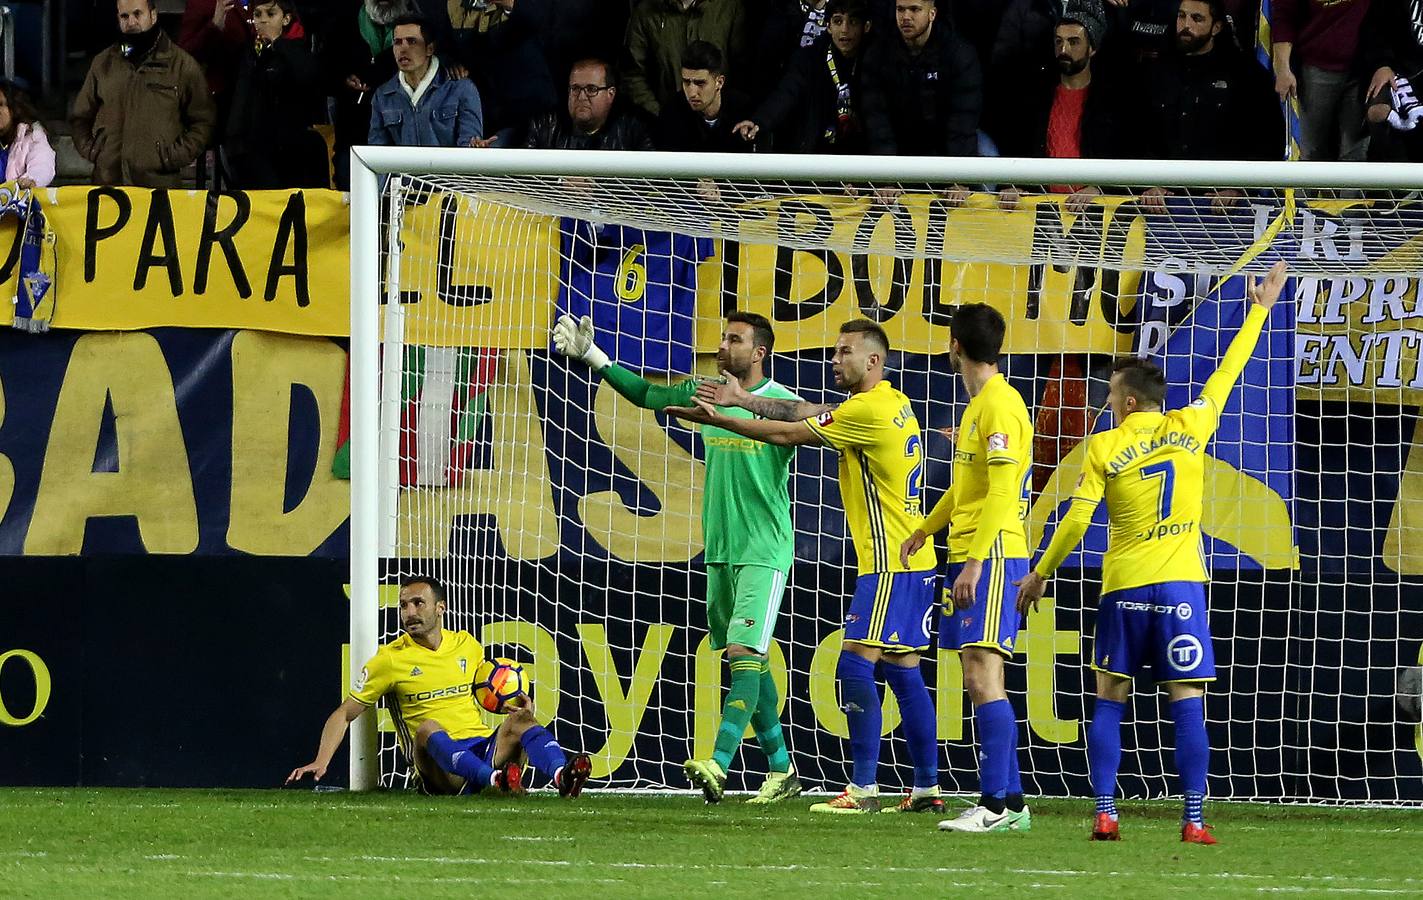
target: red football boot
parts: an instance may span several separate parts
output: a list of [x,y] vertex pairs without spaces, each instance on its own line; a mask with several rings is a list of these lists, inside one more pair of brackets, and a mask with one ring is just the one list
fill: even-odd
[[1106,813],[1097,813],[1091,835],[1091,841],[1120,841],[1119,822]]
[[1212,825],[1197,825],[1189,822],[1182,825],[1181,838],[1182,842],[1206,845],[1214,845],[1219,842],[1211,833]]

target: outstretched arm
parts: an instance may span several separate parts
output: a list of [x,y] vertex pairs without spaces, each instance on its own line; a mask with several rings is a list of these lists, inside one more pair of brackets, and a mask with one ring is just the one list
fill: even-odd
[[709,424],[765,443],[784,446],[812,445],[823,446],[823,442],[804,421],[788,422],[766,419],[744,419],[730,417],[720,414],[714,406],[698,397],[694,399],[695,407],[669,407],[666,411],[687,421]]
[[294,769],[286,780],[288,784],[298,781],[306,775],[311,774],[317,782],[324,776],[332,758],[344,739],[349,724],[369,708],[353,697],[348,697],[328,718],[323,727],[316,756],[311,763]]
[[586,316],[579,320],[565,313],[555,324],[552,337],[555,348],[561,354],[581,361],[600,374],[621,395],[639,407],[652,410],[661,410],[671,406],[684,406],[689,405],[696,383],[689,381],[670,386],[654,385],[636,374],[612,362],[604,351],[597,347],[593,340],[593,326],[590,318]]
[[724,382],[704,382],[698,388],[696,398],[715,406],[743,408],[763,418],[784,422],[797,422],[817,416],[832,408],[826,404],[814,404],[801,400],[763,397],[747,393],[738,380],[728,372],[723,371]]
[[1230,393],[1251,357],[1269,312],[1279,297],[1287,277],[1285,262],[1279,261],[1272,267],[1263,282],[1258,283],[1252,275],[1247,282],[1247,295],[1252,302],[1252,306],[1236,336],[1232,341],[1216,372],[1206,381],[1201,396],[1213,404],[1217,412],[1224,408]]

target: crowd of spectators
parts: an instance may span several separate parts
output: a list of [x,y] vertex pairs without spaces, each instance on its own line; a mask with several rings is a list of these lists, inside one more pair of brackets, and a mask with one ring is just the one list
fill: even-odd
[[[195,159],[219,186],[237,189],[349,185],[347,149],[358,144],[946,156],[990,155],[1214,160],[1283,158],[1287,140],[1282,101],[1298,99],[1304,159],[1423,159],[1421,107],[1410,82],[1423,68],[1423,4],[1409,0],[1273,0],[1273,44],[1256,51],[1257,0],[323,0],[189,0],[175,38],[165,32],[151,0],[115,0],[119,39],[94,58],[71,115],[75,144],[99,183],[175,187]],[[39,182],[54,158],[29,105],[13,84],[0,86],[0,136],[7,172]]]

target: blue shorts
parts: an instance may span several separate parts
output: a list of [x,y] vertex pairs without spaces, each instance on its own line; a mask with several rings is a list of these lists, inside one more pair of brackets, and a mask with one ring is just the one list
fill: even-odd
[[1027,574],[1029,561],[1025,558],[990,558],[984,560],[973,604],[964,610],[955,609],[952,598],[952,585],[964,568],[964,563],[950,563],[943,587],[944,616],[940,623],[940,648],[959,650],[969,647],[991,648],[1008,658],[1012,657],[1022,619],[1017,610],[1017,588],[1012,584]]
[[864,574],[857,578],[855,592],[844,622],[844,639],[893,652],[925,651],[931,643],[934,602],[938,578],[933,571],[913,572]]
[[1209,629],[1204,584],[1197,582],[1169,582],[1111,592],[1101,597],[1096,627],[1094,669],[1124,677],[1132,677],[1147,670],[1158,682],[1212,682],[1216,676],[1213,648]]
[[[458,775],[454,770],[454,758],[461,753],[470,753],[493,768],[498,730],[488,736],[459,739],[454,739],[447,736],[436,745],[427,745],[427,752],[440,768],[451,774]],[[476,793],[483,788],[466,783],[460,794]],[[420,789],[425,790],[423,782]]]

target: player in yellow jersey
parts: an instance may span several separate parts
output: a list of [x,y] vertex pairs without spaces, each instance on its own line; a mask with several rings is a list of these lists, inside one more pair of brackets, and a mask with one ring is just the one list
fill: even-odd
[[413,576],[402,581],[399,599],[403,635],[380,649],[365,665],[348,698],[326,719],[315,760],[292,771],[287,780],[291,784],[310,774],[319,782],[344,738],[349,723],[373,707],[383,696],[387,698],[403,752],[413,763],[423,792],[439,794],[473,793],[490,786],[515,794],[524,793],[519,759],[521,748],[533,765],[551,778],[563,796],[578,796],[592,771],[589,756],[579,753],[567,756],[548,730],[537,724],[530,704],[509,710],[506,720],[494,729],[485,724],[472,698],[471,680],[484,655],[483,647],[466,631],[447,631],[442,625],[447,600],[443,584],[429,576]]
[[[919,669],[920,655],[931,643],[937,559],[931,544],[902,560],[897,548],[921,522],[922,439],[919,424],[907,397],[886,380],[883,368],[891,346],[882,328],[869,320],[855,320],[842,325],[831,360],[836,386],[851,393],[847,401],[832,409],[799,401],[750,396],[733,385],[703,385],[697,396],[698,408],[668,411],[770,444],[828,446],[840,452],[840,490],[857,557],[859,576],[845,621],[844,640],[836,674],[847,719],[853,760],[851,784],[833,800],[811,806],[817,812],[860,814],[880,809],[877,778],[881,733],[881,703],[875,680],[877,664],[898,701],[914,768],[914,787],[908,799],[884,811],[940,811],[935,710]],[[756,413],[758,418],[734,418],[718,412],[716,406],[738,406]]]
[[1021,621],[1011,583],[1027,571],[1029,554],[1024,529],[1034,430],[1024,400],[997,369],[1007,325],[998,310],[977,302],[957,307],[950,328],[950,364],[962,379],[971,399],[956,429],[952,484],[922,525],[905,540],[902,554],[916,552],[933,535],[949,527],[949,562],[945,592],[946,613],[940,624],[940,647],[958,650],[980,740],[980,801],[957,818],[939,823],[942,830],[975,833],[1030,830],[1032,817],[1024,802],[1017,758],[1017,720],[1005,690],[1004,661],[1011,658]]
[[1261,285],[1249,278],[1246,290],[1252,306],[1216,372],[1189,407],[1162,412],[1167,383],[1161,370],[1145,360],[1127,358],[1114,367],[1108,398],[1116,428],[1091,437],[1070,508],[1033,571],[1020,581],[1019,605],[1024,609],[1041,599],[1047,579],[1083,537],[1103,496],[1108,504],[1109,543],[1102,565],[1102,586],[1095,637],[1097,697],[1087,735],[1091,781],[1097,804],[1093,840],[1119,840],[1115,790],[1121,751],[1120,727],[1133,677],[1144,669],[1167,688],[1175,730],[1176,760],[1185,798],[1181,840],[1201,844],[1217,843],[1203,822],[1202,808],[1207,780],[1209,749],[1203,711],[1204,686],[1216,677],[1205,590],[1208,579],[1201,545],[1205,452],[1234,386],[1251,357],[1267,317],[1286,281],[1283,262],[1275,264]]

